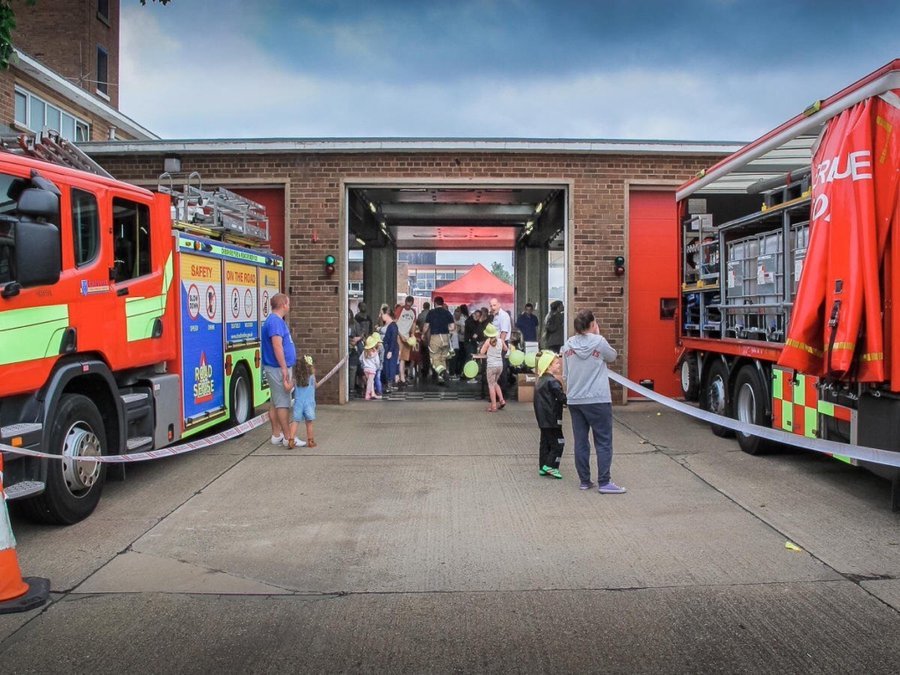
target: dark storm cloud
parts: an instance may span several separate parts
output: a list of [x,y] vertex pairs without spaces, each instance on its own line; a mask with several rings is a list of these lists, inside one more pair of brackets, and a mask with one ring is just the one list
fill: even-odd
[[[576,74],[614,67],[688,67],[711,71],[766,69],[820,63],[837,55],[848,65],[868,67],[880,53],[884,62],[897,51],[900,2],[745,2],[721,0],[655,1],[541,2],[533,0],[438,2],[345,2],[271,3],[267,12],[271,25],[269,48],[283,59],[295,59],[298,68],[363,80],[373,77],[383,81],[457,80],[475,75],[517,77]],[[867,48],[848,52],[847,45],[866,43]]]
[[356,136],[464,136],[750,140],[900,54],[900,2],[877,2],[690,0],[683,2],[592,2],[511,0],[388,2],[259,0],[179,0],[164,7],[122,4],[122,110],[167,137]]

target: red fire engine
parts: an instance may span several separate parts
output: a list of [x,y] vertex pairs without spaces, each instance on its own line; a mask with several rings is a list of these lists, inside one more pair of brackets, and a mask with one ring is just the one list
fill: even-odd
[[[0,152],[0,377],[0,443],[62,455],[62,460],[43,460],[7,455],[4,479],[7,497],[20,500],[26,514],[43,522],[72,523],[88,516],[98,504],[108,465],[78,458],[138,452],[166,446],[224,421],[244,422],[269,395],[260,377],[260,322],[267,316],[270,297],[281,288],[282,259],[262,248],[269,234],[263,207],[226,190],[204,190],[195,173],[176,189],[170,176],[158,193],[114,180],[75,148],[51,136],[27,147],[29,156]],[[43,161],[34,156],[68,157],[67,167]],[[73,164],[95,169],[97,174],[74,168]]]
[[[804,436],[900,452],[900,314],[894,306],[900,296],[900,200],[898,194],[900,156],[900,60],[896,60],[821,102],[725,159],[680,188],[677,194],[681,236],[681,294],[678,362],[684,396],[709,411]],[[900,508],[900,477],[896,468],[876,463],[858,462],[892,480],[893,508]],[[763,451],[767,443],[757,436],[737,433],[740,448],[753,455]],[[728,435],[730,430],[713,425],[713,433]]]

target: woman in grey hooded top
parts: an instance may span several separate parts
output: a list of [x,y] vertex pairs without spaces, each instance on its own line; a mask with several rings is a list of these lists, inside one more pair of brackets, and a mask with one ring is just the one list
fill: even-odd
[[598,491],[603,494],[622,494],[627,490],[612,482],[610,474],[612,458],[612,422],[611,397],[606,364],[615,361],[617,353],[599,333],[599,328],[591,310],[580,310],[574,320],[575,335],[569,338],[562,349],[564,370],[569,408],[573,427],[575,464],[581,482],[580,489],[586,490],[594,487],[590,475],[590,453],[589,430],[593,433],[598,469]]

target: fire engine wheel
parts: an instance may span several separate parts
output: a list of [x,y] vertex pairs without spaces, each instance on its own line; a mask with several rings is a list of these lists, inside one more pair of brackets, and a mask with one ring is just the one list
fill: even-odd
[[[746,365],[739,371],[734,383],[734,417],[741,422],[763,426],[770,426],[770,420],[766,412],[765,405],[767,392],[755,367],[751,365]],[[768,449],[768,443],[760,437],[739,432],[736,435],[741,450],[752,455],[760,454]]]
[[230,382],[230,401],[231,421],[235,424],[240,424],[249,420],[253,412],[253,396],[250,376],[247,370],[244,366],[238,366],[235,370]]
[[23,504],[26,515],[40,522],[55,524],[72,524],[82,520],[92,513],[100,499],[106,472],[106,466],[97,462],[78,461],[78,457],[95,457],[107,454],[106,436],[102,418],[95,404],[87,397],[77,394],[64,394],[61,399],[56,415],[49,429],[49,452],[62,455],[62,460],[49,460],[45,492]]
[[[726,365],[720,360],[713,360],[708,370],[701,396],[701,407],[705,410],[723,416],[730,416],[727,379],[728,379],[728,371]],[[715,424],[710,424],[711,429],[714,434],[721,437],[729,437],[734,433],[726,427]]]
[[688,353],[681,362],[681,385],[685,399],[689,401],[697,401],[700,389],[699,375],[696,358],[692,355]]

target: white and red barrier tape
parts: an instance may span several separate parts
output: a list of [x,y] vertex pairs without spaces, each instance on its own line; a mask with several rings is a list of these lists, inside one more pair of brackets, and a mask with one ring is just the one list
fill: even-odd
[[649,399],[689,416],[742,433],[832,456],[837,455],[858,461],[900,468],[900,453],[886,450],[826,440],[803,437],[790,433],[762,426],[750,424],[702,410],[693,406],[664,396],[642,386],[610,370],[609,375],[611,380]]
[[[702,410],[691,405],[663,396],[632,381],[610,370],[609,375],[611,380],[645,397],[686,415],[742,433],[832,456],[836,455],[862,462],[900,468],[900,453],[886,450],[838,442],[804,437],[766,427],[750,424]],[[146,452],[120,455],[112,455],[95,458],[79,458],[79,461],[96,461],[107,463],[139,462],[186,453],[213,445],[239,436],[264,424],[268,418],[267,414],[263,414],[230,429],[194,441]],[[12,454],[51,459],[61,459],[60,455],[46,453],[0,444],[0,450]],[[317,383],[317,388],[334,375],[346,361],[346,356]]]
[[[268,414],[264,413],[236,426],[218,433],[196,440],[145,452],[116,455],[108,455],[100,457],[79,457],[78,460],[87,462],[94,461],[104,463],[128,463],[145,461],[182,454],[205,448],[242,435],[268,422]],[[59,460],[63,456],[56,454],[52,454],[0,444],[0,450],[7,453],[24,456]],[[343,366],[348,357],[343,358],[321,380],[317,380],[316,387],[321,386]]]

